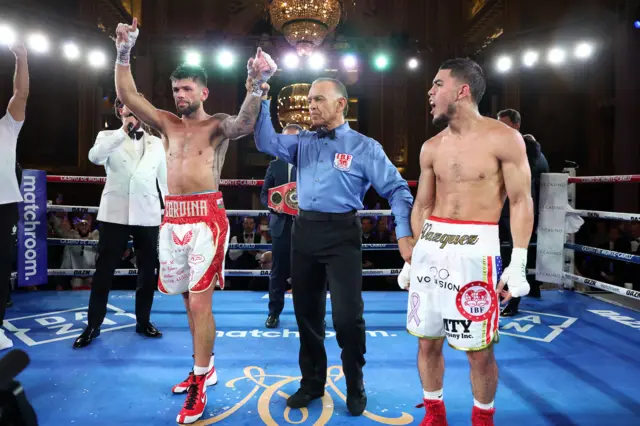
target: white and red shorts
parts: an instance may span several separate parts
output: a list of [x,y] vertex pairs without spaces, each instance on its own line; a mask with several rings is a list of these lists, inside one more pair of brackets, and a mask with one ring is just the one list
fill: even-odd
[[407,331],[420,338],[439,339],[446,337],[449,345],[455,349],[466,351],[483,350],[498,340],[499,314],[499,301],[496,290],[502,267],[497,224],[453,220],[430,217],[425,223],[412,255],[407,317]]
[[166,294],[179,294],[187,292],[197,293],[207,291],[217,280],[221,289],[224,289],[224,263],[229,240],[229,223],[224,206],[221,191],[185,195],[167,195],[165,201],[165,213],[159,234],[159,257],[160,267],[158,285],[159,291]]

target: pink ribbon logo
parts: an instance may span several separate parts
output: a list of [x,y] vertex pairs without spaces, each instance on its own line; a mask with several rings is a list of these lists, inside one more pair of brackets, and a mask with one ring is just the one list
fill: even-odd
[[420,305],[420,298],[418,294],[417,293],[413,293],[412,292],[410,302],[411,300],[411,311],[410,311],[408,319],[409,319],[409,323],[413,320],[416,324],[418,326],[420,325],[421,321],[418,315],[418,309]]

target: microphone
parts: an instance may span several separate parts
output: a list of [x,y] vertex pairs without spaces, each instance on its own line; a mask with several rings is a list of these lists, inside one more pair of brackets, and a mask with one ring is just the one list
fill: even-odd
[[10,352],[0,360],[0,389],[6,389],[16,376],[26,368],[30,362],[28,355],[23,350],[15,349]]

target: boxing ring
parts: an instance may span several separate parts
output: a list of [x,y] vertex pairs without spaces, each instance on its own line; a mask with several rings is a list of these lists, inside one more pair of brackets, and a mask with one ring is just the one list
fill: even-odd
[[[528,271],[542,281],[556,284],[539,299],[523,298],[518,316],[500,319],[500,341],[496,348],[500,379],[495,404],[495,424],[544,425],[640,425],[640,362],[640,313],[591,296],[588,287],[630,299],[640,300],[639,292],[580,276],[575,269],[573,254],[579,252],[634,264],[640,263],[640,257],[576,244],[560,223],[566,216],[637,221],[640,215],[575,210],[575,184],[600,182],[619,183],[640,182],[640,176],[580,178],[571,170],[562,176],[550,176],[541,209],[541,220],[550,235],[538,237],[536,270]],[[14,307],[8,310],[4,328],[16,347],[28,353],[32,363],[18,377],[42,425],[172,425],[185,397],[171,395],[171,386],[184,378],[191,367],[191,338],[181,298],[156,292],[151,319],[164,335],[161,339],[147,339],[135,334],[134,291],[113,291],[110,295],[107,315],[100,336],[87,348],[72,350],[72,343],[86,325],[88,291],[29,291],[13,293]],[[255,291],[216,291],[212,305],[218,327],[215,350],[219,382],[208,390],[208,406],[198,425],[218,424],[225,425],[418,425],[425,411],[414,406],[421,402],[422,393],[416,367],[417,339],[405,332],[407,292],[364,291],[367,349],[364,374],[368,400],[367,411],[357,419],[348,414],[345,404],[345,384],[331,317],[330,293],[327,297],[326,342],[329,369],[325,396],[303,410],[289,410],[284,401],[297,390],[299,379],[297,329],[290,293],[285,296],[285,306],[278,329],[264,329],[269,294]],[[469,425],[473,402],[466,355],[445,346],[444,396],[450,425]],[[104,184],[104,177],[45,176],[44,183]],[[49,205],[40,213],[55,212],[95,213],[97,207]],[[269,270],[225,270],[225,277],[268,277]],[[92,270],[46,269],[46,276],[91,276]],[[96,245],[96,241],[47,238],[46,245]],[[261,180],[222,180],[222,186],[262,186]],[[270,214],[265,210],[226,210],[229,216],[262,216]],[[362,276],[395,276],[398,269],[365,269]],[[229,244],[229,249],[269,250],[270,244]],[[396,244],[363,245],[363,250],[396,250]],[[390,210],[366,210],[357,213],[362,216],[391,216]],[[117,276],[136,275],[136,269],[117,270]],[[561,186],[553,179],[566,180]]]

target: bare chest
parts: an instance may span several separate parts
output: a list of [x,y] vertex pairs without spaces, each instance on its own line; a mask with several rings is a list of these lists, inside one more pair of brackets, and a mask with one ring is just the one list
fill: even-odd
[[446,183],[481,182],[489,179],[495,176],[499,171],[499,163],[493,154],[487,150],[486,146],[483,147],[481,143],[476,144],[466,143],[463,140],[461,143],[441,144],[436,151],[433,167],[437,182]]
[[189,158],[196,157],[211,157],[213,154],[215,140],[211,136],[212,133],[208,126],[194,127],[176,126],[167,132],[167,154],[168,160]]

